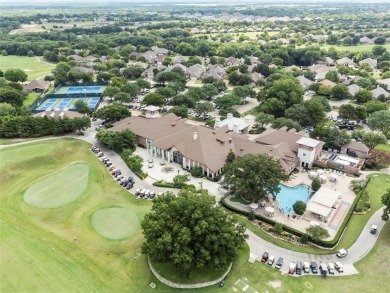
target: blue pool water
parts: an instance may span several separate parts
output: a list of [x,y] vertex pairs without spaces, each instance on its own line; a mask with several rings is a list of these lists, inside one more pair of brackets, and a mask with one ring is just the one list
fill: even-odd
[[281,184],[279,186],[281,191],[277,194],[276,198],[279,204],[278,206],[283,209],[285,214],[293,214],[294,212],[292,207],[295,202],[298,201],[302,201],[306,203],[307,203],[310,196],[310,192],[311,190],[310,186],[306,185],[299,185],[295,187],[289,187],[285,185]]

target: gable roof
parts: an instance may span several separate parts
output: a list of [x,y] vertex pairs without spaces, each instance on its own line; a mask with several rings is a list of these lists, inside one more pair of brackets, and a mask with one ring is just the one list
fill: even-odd
[[358,92],[363,89],[362,88],[362,87],[359,86],[355,84],[353,84],[348,86],[347,85],[348,91],[348,92],[351,96],[355,96],[357,92]]
[[377,87],[377,88],[371,91],[372,94],[374,98],[378,98],[380,95],[384,95],[385,97],[389,97],[390,95],[388,92],[381,87]]
[[349,149],[350,149],[364,153],[368,154],[368,153],[370,150],[369,146],[368,148],[364,143],[351,141],[348,143],[343,145],[342,147]]
[[301,76],[296,77],[296,78],[302,87],[303,89],[307,89],[310,85],[314,83],[314,82],[301,75]]
[[33,80],[24,86],[24,89],[27,90],[32,90],[36,89],[43,90],[47,90],[49,88],[50,84],[50,82],[49,81],[39,80]]

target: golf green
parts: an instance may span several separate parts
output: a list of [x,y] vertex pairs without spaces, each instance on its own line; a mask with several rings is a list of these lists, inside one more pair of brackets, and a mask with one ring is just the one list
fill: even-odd
[[89,166],[86,164],[77,163],[69,166],[62,170],[40,180],[36,182],[27,189],[24,195],[25,202],[32,206],[40,208],[56,208],[64,206],[72,202],[81,196],[87,186],[88,182]]
[[123,239],[133,234],[137,231],[140,226],[139,220],[137,216],[134,212],[129,209],[125,208],[115,207],[117,208],[107,208],[99,210],[94,213],[92,217],[92,224],[95,229],[98,233],[104,237],[109,239],[118,240]]

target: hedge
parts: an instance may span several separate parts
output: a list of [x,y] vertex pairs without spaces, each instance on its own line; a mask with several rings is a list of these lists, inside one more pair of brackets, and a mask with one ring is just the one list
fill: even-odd
[[153,185],[159,187],[171,188],[175,188],[174,183],[170,182],[166,182],[158,181],[156,182],[154,182]]
[[142,180],[143,180],[149,175],[146,173],[142,172],[142,170],[132,170],[135,174],[137,176]]
[[[336,235],[333,240],[327,241],[313,241],[309,236],[309,240],[313,243],[324,248],[334,248],[338,243],[350,219],[358,201],[363,191],[362,189],[356,196],[353,202],[351,207],[348,212]],[[223,206],[227,209],[234,212],[248,217],[250,213],[249,211],[244,211],[229,205],[223,197],[220,201]],[[255,218],[269,224],[274,226],[277,222],[269,218],[262,215],[255,214]],[[288,232],[296,236],[301,237],[304,233],[288,226],[283,226],[284,231]]]

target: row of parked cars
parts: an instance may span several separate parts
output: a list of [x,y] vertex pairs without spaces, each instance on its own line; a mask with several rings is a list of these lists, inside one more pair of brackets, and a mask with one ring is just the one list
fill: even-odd
[[135,190],[135,195],[138,197],[146,199],[152,199],[157,196],[161,196],[164,194],[160,192],[160,193],[157,194],[153,191],[146,189],[137,188],[136,192]]
[[[323,277],[329,273],[334,275],[336,270],[340,273],[344,272],[343,271],[343,265],[339,262],[325,264],[324,262],[319,265],[315,262],[307,262],[298,261],[290,263],[288,273],[292,275],[295,274],[299,275],[312,273],[313,274],[318,274],[319,271]],[[271,255],[267,252],[264,252],[260,261],[272,267],[275,262],[275,256]],[[281,256],[276,260],[275,269],[281,269],[285,260]]]
[[108,168],[108,170],[118,183],[122,186],[128,190],[132,188],[133,187],[135,182],[134,178],[130,176],[130,177],[126,178],[123,176],[121,170],[116,168],[109,159],[108,157],[104,156],[104,153],[100,151],[99,147],[93,146],[92,145],[91,150],[91,151],[97,155],[97,157],[101,158],[102,163]]

